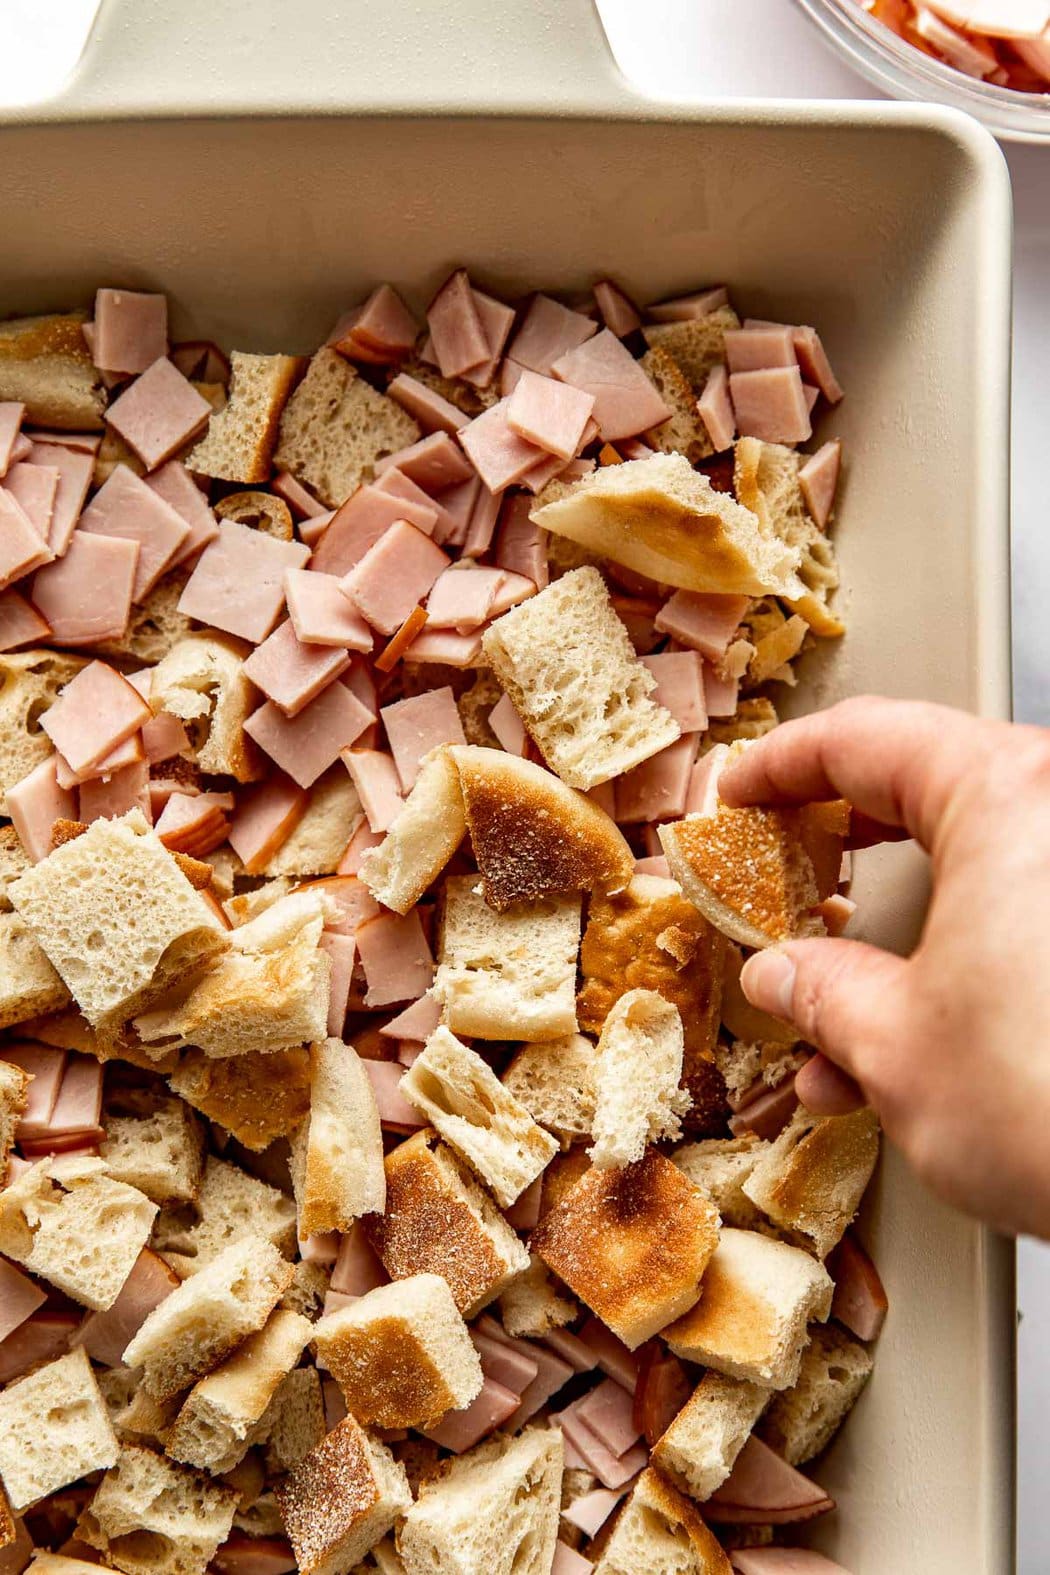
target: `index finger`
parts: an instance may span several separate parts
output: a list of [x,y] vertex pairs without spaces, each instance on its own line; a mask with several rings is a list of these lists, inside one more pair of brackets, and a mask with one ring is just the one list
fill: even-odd
[[846,701],[795,721],[786,722],[751,745],[722,770],[718,785],[722,800],[732,807],[796,804],[842,797],[848,799],[860,816],[906,833],[928,849],[954,788],[979,755],[992,748],[997,725],[949,708],[925,703],[866,697]]

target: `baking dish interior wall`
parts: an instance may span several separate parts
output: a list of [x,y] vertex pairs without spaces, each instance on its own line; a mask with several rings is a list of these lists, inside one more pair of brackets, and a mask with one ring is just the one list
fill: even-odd
[[[818,324],[848,397],[822,418],[818,436],[842,434],[849,462],[838,533],[849,637],[810,666],[801,706],[868,689],[995,711],[1005,703],[1005,554],[988,535],[989,439],[1002,440],[981,371],[988,349],[990,304],[979,289],[987,215],[973,167],[949,135],[913,127],[740,122],[307,119],[6,128],[0,134],[0,307],[5,315],[87,302],[98,282],[167,290],[176,334],[248,349],[310,351],[338,314],[378,280],[389,279],[420,309],[451,264],[466,263],[485,286],[510,297],[536,285],[573,290],[608,271],[642,301],[724,279],[747,314]],[[818,1534],[855,1575],[1002,1571],[1009,1503],[1005,1322],[993,1299],[1008,1289],[1003,1256],[980,1231],[933,1205],[889,1158],[865,1224],[894,1302],[873,1384],[820,1474],[842,1501],[835,1525]],[[911,944],[920,911],[923,871],[913,856],[862,859],[859,886],[867,934],[902,948]]]

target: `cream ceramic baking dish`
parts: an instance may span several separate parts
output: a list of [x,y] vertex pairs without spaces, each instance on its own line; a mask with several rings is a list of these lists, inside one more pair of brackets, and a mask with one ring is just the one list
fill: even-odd
[[[636,98],[614,70],[589,0],[425,0],[399,7],[354,1],[107,0],[78,71],[58,101],[9,115],[0,128],[0,309],[5,315],[86,302],[98,281],[168,291],[177,334],[260,350],[309,350],[373,281],[388,279],[419,307],[456,261],[507,297],[535,285],[573,289],[608,271],[644,300],[727,279],[750,315],[817,323],[849,396],[826,422],[845,437],[849,465],[838,536],[850,629],[839,649],[809,671],[805,705],[864,690],[928,697],[998,716],[1009,710],[1007,512],[1010,212],[1006,171],[992,139],[965,116],[928,106],[848,103],[655,104]],[[892,1305],[874,1381],[820,1472],[841,1508],[813,1537],[857,1575],[1004,1575],[1013,1568],[1013,1253],[1003,1242],[932,1203],[889,1154],[863,1229],[888,1284]],[[924,900],[921,860],[899,850],[861,857],[857,887],[868,936],[903,949],[915,938]]]

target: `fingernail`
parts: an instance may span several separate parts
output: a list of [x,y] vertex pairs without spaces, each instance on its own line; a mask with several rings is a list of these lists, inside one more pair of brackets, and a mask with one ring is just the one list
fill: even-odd
[[746,961],[740,976],[740,983],[745,995],[753,1006],[786,1020],[791,1020],[796,971],[795,963],[786,953],[771,949],[756,953]]

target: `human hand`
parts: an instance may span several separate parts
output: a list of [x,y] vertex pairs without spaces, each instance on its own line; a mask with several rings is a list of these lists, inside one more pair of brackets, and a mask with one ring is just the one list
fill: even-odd
[[831,1115],[868,1101],[918,1174],[947,1201],[1005,1230],[1050,1236],[1050,736],[1038,729],[979,719],[940,706],[862,697],[781,726],[746,750],[720,774],[719,793],[730,806],[791,804],[844,797],[854,805],[854,846],[911,835],[931,856],[933,891],[920,943],[907,960],[852,939],[794,941],[756,954],[745,964],[740,983],[753,1005],[791,1021],[819,1052],[797,1076],[798,1096],[812,1110]]

